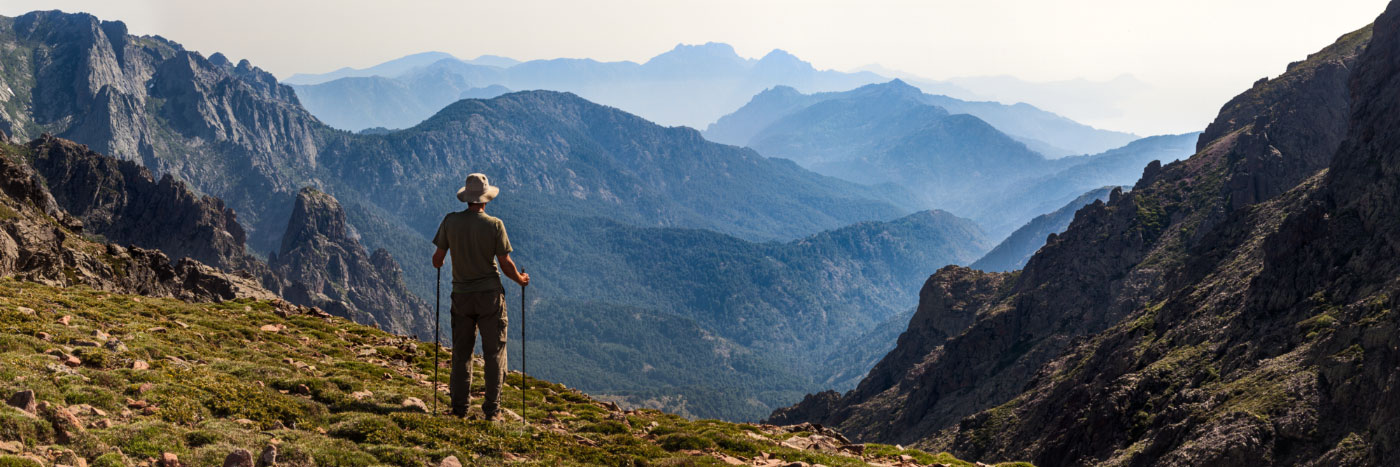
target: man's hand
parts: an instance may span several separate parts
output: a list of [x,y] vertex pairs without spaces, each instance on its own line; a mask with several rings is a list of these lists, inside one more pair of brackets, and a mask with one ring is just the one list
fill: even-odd
[[444,265],[445,257],[448,251],[439,247],[433,255],[432,259],[432,263],[435,268],[440,269]]
[[530,280],[530,276],[519,272],[509,253],[501,255],[497,255],[497,260],[503,274],[523,287],[528,285]]

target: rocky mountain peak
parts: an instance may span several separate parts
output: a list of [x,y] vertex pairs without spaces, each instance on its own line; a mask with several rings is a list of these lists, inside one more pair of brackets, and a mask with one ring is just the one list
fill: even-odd
[[387,251],[380,247],[370,256],[347,221],[345,212],[338,200],[331,195],[311,187],[299,190],[278,254],[270,260],[272,269],[285,281],[284,293],[290,301],[319,307],[333,314],[394,331],[426,335],[424,328],[429,313],[425,303],[406,288],[401,267]]
[[335,198],[312,187],[304,187],[299,191],[285,232],[282,238],[282,244],[278,255],[287,255],[293,248],[315,242],[320,238],[333,243],[341,243],[352,241],[344,210]]

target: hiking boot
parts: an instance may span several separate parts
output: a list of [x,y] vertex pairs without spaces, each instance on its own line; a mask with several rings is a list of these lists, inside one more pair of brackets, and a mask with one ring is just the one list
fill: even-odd
[[493,413],[484,415],[484,420],[492,422],[500,422],[504,420],[502,416],[498,411]]

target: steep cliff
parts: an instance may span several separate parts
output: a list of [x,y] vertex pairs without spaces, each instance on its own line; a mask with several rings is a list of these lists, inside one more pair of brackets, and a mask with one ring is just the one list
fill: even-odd
[[[994,294],[959,293],[954,300],[970,302],[977,317],[966,329],[937,345],[937,337],[901,344],[885,361],[897,371],[870,374],[868,390],[816,398],[776,416],[829,423],[856,437],[951,448],[955,453],[1034,460],[1038,465],[1245,465],[1255,463],[1383,464],[1392,459],[1394,407],[1360,402],[1367,388],[1383,393],[1381,368],[1394,367],[1393,316],[1386,309],[1395,275],[1381,245],[1393,232],[1393,217],[1377,213],[1395,206],[1394,177],[1383,158],[1397,152],[1387,111],[1394,112],[1394,45],[1367,46],[1371,27],[1350,34],[1227,104],[1190,159],[1166,165],[1150,164],[1132,191],[1083,208],[1065,232],[1055,236]],[[1395,4],[1375,23],[1376,45],[1399,40]],[[911,323],[907,336],[930,334],[931,324]],[[952,281],[957,271],[943,270],[929,282]]]
[[[128,160],[137,160],[157,174],[171,174],[237,207],[256,242],[271,242],[262,235],[285,216],[276,206],[288,204],[299,175],[316,166],[317,141],[328,132],[297,103],[295,94],[270,75],[242,60],[235,66],[219,53],[207,59],[159,36],[131,36],[122,22],[100,21],[90,15],[45,10],[2,20],[6,51],[0,54],[0,78],[11,91],[0,107],[0,129],[14,141],[26,141],[47,133],[88,144],[97,152]],[[272,205],[272,212],[249,208],[271,199],[283,201]]]

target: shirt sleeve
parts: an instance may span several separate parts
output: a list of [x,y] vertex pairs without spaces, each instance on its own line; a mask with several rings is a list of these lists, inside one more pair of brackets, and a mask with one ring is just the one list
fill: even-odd
[[498,224],[499,234],[499,239],[496,246],[496,256],[499,256],[507,254],[513,251],[503,222]]
[[441,223],[432,242],[439,248],[445,250],[449,250],[449,245],[446,233],[447,219],[446,216]]

